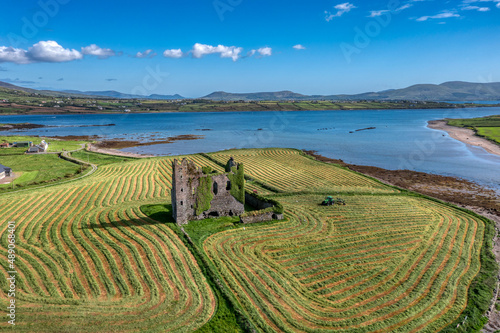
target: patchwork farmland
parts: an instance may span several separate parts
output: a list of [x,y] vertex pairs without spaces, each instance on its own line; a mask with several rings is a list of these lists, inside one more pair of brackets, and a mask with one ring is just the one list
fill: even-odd
[[[173,224],[154,220],[141,211],[140,206],[169,203],[170,199],[172,157],[128,161],[101,166],[93,175],[75,182],[17,194],[0,195],[0,271],[0,306],[7,307],[7,222],[16,221],[16,243],[17,293],[16,332],[191,332],[201,328],[217,316],[220,289],[227,294],[233,308],[243,316],[251,328],[264,332],[410,332],[437,331],[464,319],[467,305],[471,306],[469,286],[477,285],[485,243],[485,235],[492,231],[487,221],[452,207],[403,192],[342,168],[315,161],[294,150],[279,149],[229,151],[188,157],[198,165],[223,170],[217,163],[225,163],[230,155],[244,164],[250,188],[281,202],[285,208],[285,220],[248,226],[229,223],[222,229],[202,236],[192,245],[188,244]],[[319,206],[325,195],[341,196],[347,202],[345,206]],[[207,274],[207,269],[218,280],[216,290]]]

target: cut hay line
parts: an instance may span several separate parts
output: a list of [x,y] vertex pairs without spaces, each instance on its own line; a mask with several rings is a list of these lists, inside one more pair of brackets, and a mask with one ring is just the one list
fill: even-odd
[[[316,332],[435,331],[453,321],[465,309],[468,286],[479,268],[479,255],[484,227],[483,222],[465,213],[425,200],[403,195],[370,179],[337,167],[309,160],[295,150],[267,149],[223,152],[209,155],[224,164],[230,156],[244,163],[247,173],[260,182],[248,182],[247,189],[263,192],[261,182],[276,187],[285,192],[273,196],[285,206],[285,221],[233,228],[209,236],[199,245],[214,266],[227,293],[231,293],[245,316],[261,331]],[[9,207],[0,207],[0,214],[17,220],[20,240],[19,270],[20,332],[45,331],[67,331],[74,328],[90,331],[148,332],[153,331],[189,332],[201,328],[216,311],[216,298],[200,270],[193,255],[170,228],[147,217],[137,208],[143,204],[164,203],[169,199],[172,180],[171,157],[135,161],[101,167],[93,176],[72,183],[35,191],[25,197],[11,193]],[[318,205],[327,193],[334,194],[345,191],[347,206],[322,207]],[[202,155],[186,156],[199,165],[222,171],[222,167]],[[6,224],[2,221],[0,244],[6,245]],[[7,251],[0,249],[0,261],[5,260]],[[5,293],[0,292],[0,305],[5,305]],[[8,282],[0,276],[0,287]],[[0,263],[0,271],[5,272],[6,266]],[[372,192],[388,195],[367,195]]]
[[[12,204],[7,207],[0,207],[0,214],[18,220],[18,235],[25,235],[19,248],[18,269],[20,299],[20,325],[15,327],[21,332],[31,332],[33,327],[38,327],[41,332],[45,326],[55,331],[66,331],[68,327],[84,327],[90,331],[108,331],[112,322],[114,329],[122,332],[143,331],[194,331],[209,320],[216,308],[216,299],[193,258],[180,240],[162,236],[172,232],[168,229],[142,224],[136,225],[132,219],[142,220],[126,209],[126,204],[154,199],[159,195],[168,195],[171,178],[167,159],[163,160],[157,159],[104,167],[91,177],[65,186],[56,186],[39,191],[28,198],[13,194],[8,197]],[[6,224],[0,223],[0,229],[5,238]],[[23,306],[29,304],[43,306],[43,312],[35,306]],[[7,253],[0,249],[0,261]],[[0,279],[0,285],[6,283],[6,279]],[[56,316],[64,319],[53,322]],[[6,267],[0,266],[2,273]]]
[[[321,217],[321,210],[316,210],[315,215],[303,216],[306,211],[294,205],[295,215],[280,229],[252,228],[244,232],[228,231],[213,235],[205,240],[204,249],[222,274],[227,284],[238,297],[245,310],[250,312],[255,324],[264,329],[270,325],[269,320],[280,330],[334,330],[349,327],[349,331],[371,331],[379,327],[382,332],[396,323],[402,327],[407,312],[420,307],[428,310],[417,312],[410,320],[415,327],[434,321],[451,322],[463,306],[462,301],[444,296],[443,292],[434,292],[433,286],[439,281],[440,286],[458,285],[460,279],[447,277],[465,274],[471,278],[474,274],[465,265],[456,273],[461,252],[457,250],[466,236],[475,239],[475,235],[459,231],[471,229],[465,224],[461,229],[464,219],[450,210],[422,200],[399,197],[370,197],[371,201],[383,201],[384,205],[373,206],[369,215],[354,214],[357,204],[342,208],[347,214],[339,213],[342,217],[334,229],[324,227],[325,223],[334,223],[338,221]],[[392,202],[397,207],[401,202],[412,202],[411,214],[406,213],[406,223],[412,227],[409,231],[387,238],[390,232],[390,219],[397,221],[399,213],[390,214]],[[376,257],[389,265],[375,270],[359,270],[351,263],[360,263]],[[282,266],[288,262],[297,262],[302,267],[309,260],[312,266],[294,273],[295,277],[291,279],[284,271],[292,268]],[[345,232],[329,239],[336,242],[342,241],[348,245],[329,247],[319,241],[332,233]],[[349,242],[349,232],[356,230],[355,224],[371,237],[358,237]],[[397,253],[406,253],[406,259],[415,250],[420,256],[409,260],[394,261]],[[432,311],[438,305],[450,301],[455,304],[445,311],[438,310],[439,315]],[[430,229],[423,222],[425,216],[432,218],[438,223]],[[419,232],[431,232],[424,243],[417,241]],[[274,246],[280,243],[287,254],[284,258],[279,249]],[[292,238],[299,241],[292,247],[286,245]],[[258,255],[261,249],[272,250],[264,256]],[[367,197],[349,197],[355,201],[365,201]],[[255,311],[255,306],[265,307],[265,312]],[[436,301],[430,301],[428,295],[438,295]],[[470,246],[469,256],[476,251]],[[316,244],[325,250],[318,252]],[[330,265],[338,265],[339,269],[332,269]],[[282,234],[282,230],[289,230],[289,234]],[[294,201],[293,197],[286,197],[290,202]],[[285,210],[290,211],[290,206],[285,205]],[[307,250],[313,255],[308,259]],[[440,237],[436,243],[432,237]],[[443,219],[438,218],[444,212]],[[429,322],[429,313],[433,313]],[[275,258],[282,258],[279,263]]]
[[365,192],[394,192],[394,190],[377,183],[372,180],[341,168],[331,165],[327,165],[310,159],[301,155],[295,151],[286,151],[276,155],[268,151],[263,152],[255,150],[254,153],[242,154],[235,152],[222,152],[209,155],[221,163],[225,163],[228,157],[234,155],[236,161],[245,164],[247,174],[252,177],[268,184],[285,192],[298,192],[312,189],[313,188],[317,191],[326,191],[330,190],[334,192],[352,191]]

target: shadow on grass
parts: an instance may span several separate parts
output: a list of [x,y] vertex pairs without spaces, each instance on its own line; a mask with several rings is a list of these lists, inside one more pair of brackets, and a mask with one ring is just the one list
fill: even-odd
[[132,219],[125,221],[121,221],[122,225],[118,222],[100,222],[99,224],[91,223],[86,224],[82,225],[81,229],[87,229],[91,230],[96,229],[102,229],[115,228],[126,227],[131,225],[136,226],[142,226],[175,223],[175,221],[172,216],[172,204],[165,205],[159,204],[153,205],[145,205],[140,207],[141,211],[147,216],[154,221],[148,220]]

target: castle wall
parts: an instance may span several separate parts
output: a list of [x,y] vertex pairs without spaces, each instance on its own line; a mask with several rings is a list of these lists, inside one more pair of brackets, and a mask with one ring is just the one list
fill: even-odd
[[[214,197],[211,202],[211,208],[195,218],[196,219],[202,219],[210,217],[225,216],[238,216],[244,213],[244,204],[235,199],[231,194],[228,185],[229,179],[225,174],[221,175],[212,176],[213,185],[212,190]],[[217,193],[215,193],[215,187]]]
[[263,201],[256,197],[251,195],[250,193],[246,192],[245,195],[245,202],[256,209],[261,210],[266,208],[273,207],[273,204],[268,202]]
[[283,214],[279,214],[272,212],[264,212],[262,213],[250,216],[242,216],[240,217],[240,221],[245,224],[255,223],[268,221],[275,220],[282,220],[283,218]]

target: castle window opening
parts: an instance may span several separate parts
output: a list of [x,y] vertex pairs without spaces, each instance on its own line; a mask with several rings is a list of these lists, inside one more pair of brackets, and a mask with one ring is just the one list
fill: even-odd
[[216,196],[218,193],[218,186],[217,182],[214,182],[213,185],[213,192]]
[[226,188],[227,191],[230,191],[231,189],[231,181],[227,181]]

